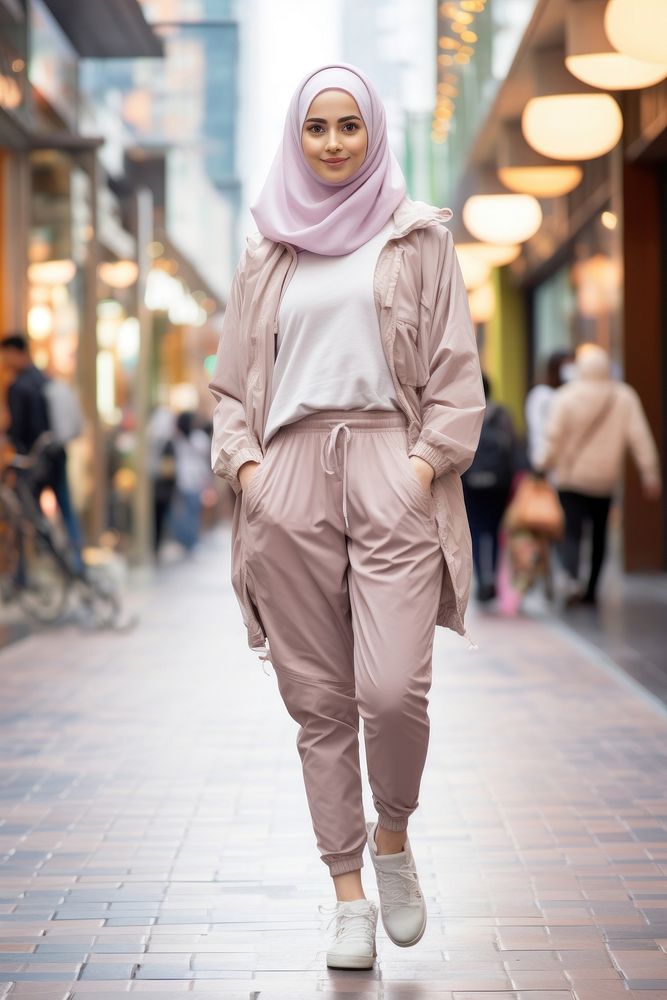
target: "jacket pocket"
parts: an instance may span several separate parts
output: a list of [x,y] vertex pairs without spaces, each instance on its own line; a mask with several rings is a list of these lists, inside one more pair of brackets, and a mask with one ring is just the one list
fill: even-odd
[[248,645],[252,648],[261,647],[264,643],[265,637],[262,625],[252,592],[251,593],[247,561],[248,555],[244,537],[246,528],[245,519],[242,513],[242,495],[236,498],[232,529],[231,583],[241,611],[243,621],[247,631]]
[[418,327],[409,321],[397,318],[396,323],[393,350],[395,371],[401,384],[417,388],[423,387],[428,380],[429,374],[428,366],[423,355],[423,349]]

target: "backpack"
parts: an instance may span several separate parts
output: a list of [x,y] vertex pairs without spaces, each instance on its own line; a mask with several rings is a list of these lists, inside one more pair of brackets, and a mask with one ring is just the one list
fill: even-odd
[[515,472],[514,438],[505,412],[501,407],[491,404],[487,408],[475,457],[470,467],[462,478],[466,486],[473,489],[509,489]]
[[57,444],[64,445],[82,434],[84,425],[83,416],[77,395],[67,383],[58,379],[49,379],[44,386],[43,391],[46,402],[50,425],[50,429]]

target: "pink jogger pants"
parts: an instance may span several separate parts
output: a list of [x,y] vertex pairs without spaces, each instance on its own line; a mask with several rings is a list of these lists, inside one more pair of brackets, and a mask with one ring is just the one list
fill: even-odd
[[442,575],[442,558],[431,495],[419,482],[407,453],[406,419],[400,413],[325,411],[282,428],[270,441],[264,458],[243,495],[241,522],[249,587],[267,635],[280,692],[290,714],[300,725],[297,742],[318,850],[333,875],[361,868],[366,837],[358,747],[359,716],[363,722],[370,785],[381,825],[390,830],[403,831],[416,807],[429,738],[428,702],[433,641]]

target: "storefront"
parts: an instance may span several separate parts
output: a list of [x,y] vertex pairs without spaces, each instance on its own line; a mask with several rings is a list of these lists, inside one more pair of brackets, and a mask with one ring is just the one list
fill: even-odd
[[67,381],[78,391],[86,419],[85,435],[69,446],[69,472],[75,503],[83,520],[88,539],[97,541],[113,521],[112,443],[119,430],[137,423],[138,295],[137,242],[130,215],[125,219],[99,152],[108,137],[84,136],[78,133],[80,57],[161,55],[161,45],[144,20],[138,0],[121,0],[123,29],[120,33],[99,4],[42,0],[0,0],[0,178],[2,185],[0,216],[0,310],[3,328],[27,331],[34,362],[51,376]]
[[[498,19],[509,4],[475,4],[474,27],[479,52],[491,46],[484,59],[462,49],[456,26],[473,17],[460,2],[442,4],[439,64],[442,119],[433,140],[442,143],[444,170],[453,187],[452,205],[468,229],[454,236],[489,270],[488,255],[507,250],[507,260],[493,263],[481,286],[470,268],[471,302],[484,291],[488,308],[483,318],[483,352],[501,399],[520,420],[526,389],[544,374],[545,360],[555,350],[573,350],[584,342],[595,342],[609,351],[614,372],[637,390],[665,464],[665,427],[667,310],[665,293],[667,190],[667,82],[656,65],[633,64],[634,81],[622,74],[630,71],[603,31],[604,0],[562,4],[557,0],[525,0],[523,26],[509,48]],[[623,567],[634,572],[667,570],[667,499],[652,503],[643,498],[635,466],[629,461],[623,489],[622,537],[618,543]],[[465,108],[470,114],[450,128],[455,108]],[[596,75],[607,58],[614,68],[604,79]],[[504,63],[505,80],[491,68]]]

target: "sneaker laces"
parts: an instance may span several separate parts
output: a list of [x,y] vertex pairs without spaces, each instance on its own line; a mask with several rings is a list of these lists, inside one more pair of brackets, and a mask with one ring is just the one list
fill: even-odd
[[328,930],[336,920],[335,938],[337,942],[341,937],[348,936],[357,939],[361,939],[365,944],[372,945],[375,937],[375,925],[373,905],[369,902],[367,910],[357,911],[352,911],[340,908],[335,903],[333,907],[319,906],[319,911],[324,914],[332,914],[324,929]]
[[376,873],[383,911],[389,910],[404,906],[417,904],[423,899],[416,870],[412,868],[406,868],[385,871],[378,867]]

